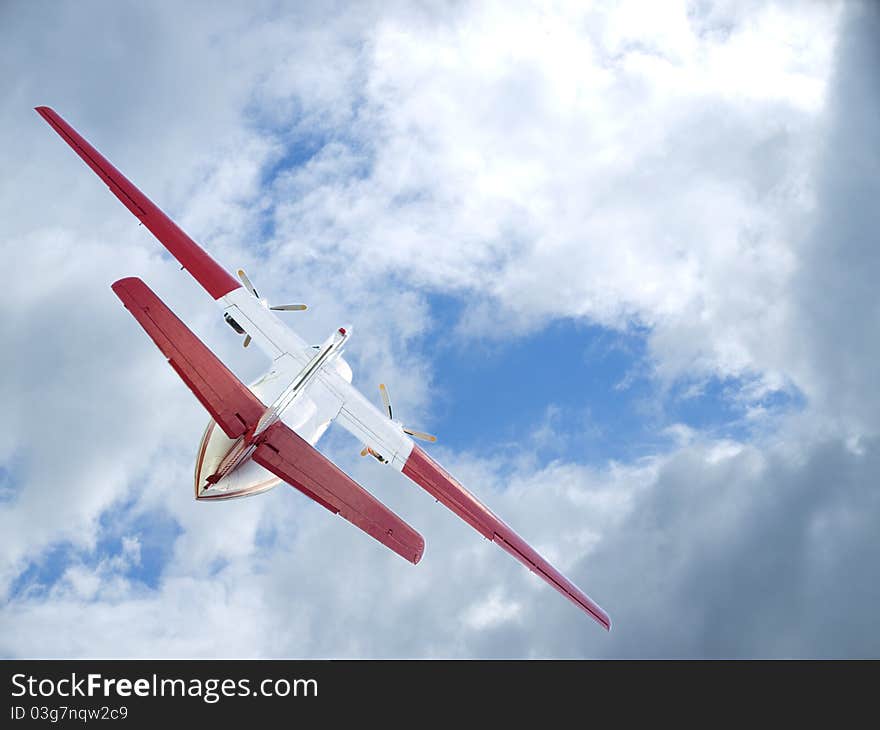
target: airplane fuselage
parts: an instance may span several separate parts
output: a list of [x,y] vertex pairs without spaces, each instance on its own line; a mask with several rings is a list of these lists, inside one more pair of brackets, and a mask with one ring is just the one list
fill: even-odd
[[[254,495],[269,490],[281,482],[278,478],[250,460],[260,435],[277,420],[281,419],[312,445],[316,444],[331,421],[316,419],[319,409],[307,390],[322,369],[333,367],[344,376],[351,372],[347,364],[341,361],[341,352],[350,335],[350,327],[341,327],[330,335],[322,345],[314,347],[314,356],[295,374],[278,372],[275,368],[248,387],[263,403],[269,404],[254,429],[235,439],[229,439],[211,419],[206,429],[198,448],[195,473],[195,497],[200,500],[220,500]],[[288,369],[290,360],[281,362]]]

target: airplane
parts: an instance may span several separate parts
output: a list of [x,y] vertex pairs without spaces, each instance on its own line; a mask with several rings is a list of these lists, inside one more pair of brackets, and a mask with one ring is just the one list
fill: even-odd
[[487,539],[493,541],[609,631],[611,619],[601,607],[549,563],[409,437],[433,443],[436,437],[411,429],[395,420],[387,387],[380,385],[384,413],[352,385],[352,370],[341,354],[352,333],[349,326],[338,327],[321,345],[311,346],[283,322],[276,312],[304,310],[305,304],[270,305],[258,292],[243,269],[234,278],[122,174],[53,109],[43,106],[34,108],[122,202],[216,301],[227,324],[242,338],[245,348],[253,342],[273,361],[269,371],[249,386],[241,382],[138,277],[119,279],[110,286],[211,416],[198,448],[194,479],[196,501],[215,501],[260,494],[284,481],[416,565],[422,557],[425,543],[421,535],[314,448],[332,421],[341,425],[363,444],[362,456],[368,455],[409,478]]

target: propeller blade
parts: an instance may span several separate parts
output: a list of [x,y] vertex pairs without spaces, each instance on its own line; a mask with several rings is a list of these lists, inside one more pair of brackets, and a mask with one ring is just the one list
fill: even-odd
[[421,440],[433,443],[437,441],[437,437],[430,434],[412,430],[405,427],[402,429],[406,433],[412,436]]
[[303,311],[307,309],[307,305],[303,304],[288,304],[286,305],[279,305],[270,307],[271,310],[280,311]]
[[252,292],[255,297],[259,299],[257,291],[253,285],[243,269],[239,269],[237,273],[239,278],[245,286],[247,288]]
[[369,453],[370,447],[366,447],[360,452],[360,456],[365,456]]
[[387,410],[389,418],[393,420],[393,416],[391,404],[389,395],[386,387],[384,384],[380,384],[379,387],[381,396],[384,404]]
[[247,333],[243,342],[243,347],[247,348],[249,345],[252,339],[250,335],[248,334]]

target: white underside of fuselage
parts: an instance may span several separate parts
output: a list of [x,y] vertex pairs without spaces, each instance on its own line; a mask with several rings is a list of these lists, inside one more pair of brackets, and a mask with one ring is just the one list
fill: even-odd
[[[360,441],[380,453],[383,461],[400,471],[412,449],[412,441],[402,432],[401,428],[376,409],[362,394],[351,386],[352,370],[340,353],[321,366],[313,379],[280,413],[280,420],[313,447],[335,418]],[[273,360],[271,370],[248,387],[267,407],[272,405],[303,371],[315,351],[244,288],[238,288],[218,300],[227,315],[234,319]],[[280,483],[279,479],[249,458],[243,460],[214,483],[209,483],[208,478],[217,473],[238,442],[227,437],[212,421],[208,424],[197,453],[195,476],[195,499],[210,501],[254,495],[267,491]]]
[[[226,457],[236,445],[237,440],[230,439],[210,420],[198,449],[195,478],[196,498],[201,500],[224,499],[254,495],[275,487],[281,480],[248,458],[214,484],[207,482],[208,477],[216,473]],[[316,444],[340,409],[340,404],[322,396],[323,390],[316,389],[299,396],[281,415],[281,420],[311,445]],[[299,372],[299,364],[283,357],[275,363],[276,367],[248,387],[265,404],[271,404],[276,399]]]

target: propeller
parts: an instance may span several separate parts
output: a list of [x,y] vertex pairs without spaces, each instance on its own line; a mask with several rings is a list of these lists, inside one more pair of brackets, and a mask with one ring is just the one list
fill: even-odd
[[[270,306],[266,304],[265,300],[261,300],[270,310],[279,311],[303,311],[307,309],[307,305],[303,304],[290,304]],[[237,272],[239,278],[247,289],[253,294],[255,298],[260,299],[258,292],[243,269],[239,269]],[[246,333],[243,345],[246,349],[253,340],[250,335]]]
[[393,413],[389,395],[386,387],[384,384],[380,384],[379,387],[380,393],[384,404],[387,410],[389,419],[393,420]]
[[243,269],[239,269],[237,273],[244,286],[252,292],[255,298],[260,299],[257,291],[251,282],[249,278]]
[[386,464],[390,461],[373,449],[369,447],[365,447],[360,453],[362,457],[369,454],[375,458],[381,463]]
[[409,428],[404,427],[403,430],[406,433],[418,439],[428,442],[434,443],[437,441],[437,437],[433,435],[418,431],[407,429]]
[[[387,387],[383,384],[379,384],[379,388],[382,399],[388,414],[389,419],[393,420],[393,412],[390,398]],[[402,430],[406,433],[419,439],[429,442],[436,442],[437,438],[430,434],[414,430],[402,425]]]
[[[387,388],[384,384],[379,384],[380,393],[389,418],[393,421],[393,411],[389,394]],[[429,442],[436,442],[437,438],[433,435],[411,429],[405,426],[401,426],[403,431],[413,437]],[[383,463],[388,463],[388,460],[369,446],[365,446],[360,453],[361,456],[371,455]]]
[[[287,304],[283,305],[277,305],[271,306],[267,305],[269,309],[277,311],[303,311],[307,309],[307,305],[303,304]],[[251,291],[255,298],[260,299],[258,292],[243,269],[239,269],[237,273],[244,286]]]

